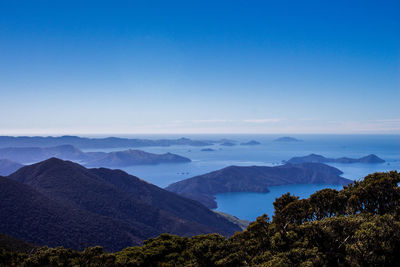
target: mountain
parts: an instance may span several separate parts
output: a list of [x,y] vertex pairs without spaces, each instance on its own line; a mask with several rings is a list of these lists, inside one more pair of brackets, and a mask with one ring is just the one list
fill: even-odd
[[[88,169],[78,164],[68,161],[52,158],[45,161],[24,167],[6,178],[2,181],[11,185],[12,189],[1,186],[1,210],[2,218],[0,228],[0,232],[40,245],[46,244],[53,246],[61,245],[72,248],[81,248],[82,242],[103,246],[109,250],[116,250],[131,245],[138,244],[145,239],[156,236],[164,232],[188,236],[207,233],[219,233],[223,235],[230,235],[241,228],[234,224],[195,201],[181,197],[119,170],[112,170],[103,168],[95,169]],[[15,192],[11,197],[9,192]],[[24,225],[29,222],[29,226]]]
[[303,141],[292,137],[281,137],[276,139],[273,141],[278,142],[298,142]]
[[6,178],[0,177],[0,232],[28,242],[43,246],[63,246],[76,249],[82,249],[90,245],[92,246],[102,244],[107,250],[113,250],[134,244],[140,244],[141,239],[145,238],[140,227],[135,228],[126,223],[102,216],[97,215],[80,209],[65,205],[50,199],[29,186],[20,183]]
[[74,136],[68,136],[54,137],[50,136],[46,137],[36,136],[32,137],[24,136],[17,137],[9,136],[0,136],[0,147],[42,147],[66,145],[72,145],[78,148],[110,148],[133,147],[165,146],[177,145],[200,146],[208,146],[216,143],[219,141],[210,141],[192,140],[187,138],[171,139],[160,139],[156,140],[144,139],[135,139],[111,137],[103,138],[89,138]]
[[268,186],[274,186],[292,184],[331,184],[346,185],[352,181],[341,177],[341,171],[333,167],[319,163],[304,163],[302,164],[287,164],[280,166],[273,167],[259,166],[248,166],[244,167],[234,166],[230,166],[217,171],[194,177],[171,184],[166,189],[184,196],[198,201],[210,208],[217,208],[214,195],[216,194],[230,192],[257,192],[264,193],[269,192]]
[[22,163],[32,163],[42,161],[49,158],[54,157],[59,157],[68,160],[80,160],[85,159],[85,153],[71,145],[59,145],[61,146],[49,147],[12,147],[0,148],[0,158],[7,159]]
[[104,153],[100,152],[86,153],[89,158],[94,158],[88,160],[84,165],[91,166],[118,167],[130,166],[135,165],[139,165],[167,163],[184,163],[191,162],[191,160],[185,157],[170,153],[160,154],[155,154],[146,152],[139,150],[135,150],[129,149],[129,150],[114,152]]
[[5,176],[10,174],[14,172],[23,166],[22,164],[6,159],[0,159],[0,175],[1,175]]
[[261,143],[257,141],[253,140],[250,140],[252,141],[242,143],[239,145],[249,146],[260,145]]
[[[52,266],[399,266],[400,258],[400,227],[399,212],[400,192],[399,188],[400,174],[396,171],[382,173],[374,173],[339,190],[325,189],[315,192],[307,199],[287,193],[275,199],[273,216],[261,215],[253,222],[243,221],[233,216],[216,211],[230,220],[241,224],[245,229],[228,238],[215,234],[200,235],[189,238],[168,234],[163,234],[145,241],[142,246],[128,247],[112,254],[99,247],[89,247],[81,251],[76,251],[62,247],[52,248],[45,247],[37,248],[8,236],[0,235],[0,266],[29,266],[33,267]],[[10,251],[19,251],[27,253],[16,253]]]
[[154,154],[139,150],[129,150],[113,152],[86,152],[86,153],[71,145],[60,145],[62,146],[48,147],[18,147],[0,148],[0,158],[5,158],[19,162],[26,163],[32,163],[41,161],[53,157],[80,162],[87,166],[98,167],[121,167],[135,165],[157,164],[164,163],[183,163],[190,162],[190,159],[172,153],[158,154]]
[[286,162],[295,164],[300,163],[310,162],[319,163],[383,163],[386,162],[382,159],[373,154],[368,155],[357,159],[343,157],[334,159],[335,158],[327,158],[321,155],[313,154],[311,154],[306,156],[300,157],[293,157]]

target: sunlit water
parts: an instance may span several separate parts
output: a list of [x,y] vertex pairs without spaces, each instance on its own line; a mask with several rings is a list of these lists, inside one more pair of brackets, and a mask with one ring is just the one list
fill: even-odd
[[[302,156],[312,153],[320,154],[326,157],[350,157],[357,158],[373,153],[387,161],[382,164],[330,164],[344,172],[343,177],[354,180],[359,179],[370,173],[378,171],[400,170],[400,136],[358,135],[295,135],[293,136],[304,141],[284,143],[273,141],[278,135],[184,135],[189,138],[206,140],[226,138],[238,141],[238,143],[256,140],[263,144],[256,146],[243,146],[239,145],[231,147],[216,145],[208,147],[216,150],[209,152],[201,151],[204,147],[181,146],[161,147],[147,147],[138,149],[154,153],[161,153],[172,152],[190,158],[193,162],[180,164],[166,164],[128,167],[122,169],[130,173],[161,187],[165,187],[174,182],[232,165],[248,166],[255,165],[273,166],[281,164],[283,160],[287,160],[295,156]],[[223,211],[244,219],[252,220],[266,212],[271,217],[273,212],[272,203],[276,197],[287,192],[303,197],[307,197],[316,191],[326,187],[339,188],[331,185],[287,185],[289,186],[270,187],[270,193],[230,193],[217,195],[218,210]],[[137,138],[178,138],[183,136],[133,136]],[[128,148],[109,149],[108,151],[129,149]]]

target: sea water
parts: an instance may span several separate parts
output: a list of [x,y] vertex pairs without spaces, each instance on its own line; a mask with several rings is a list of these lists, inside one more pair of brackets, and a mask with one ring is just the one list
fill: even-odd
[[[273,140],[283,135],[186,135],[182,136],[172,135],[165,136],[155,135],[125,136],[126,137],[156,139],[185,137],[197,140],[218,140],[224,138],[237,141],[237,145],[231,147],[218,145],[214,145],[206,147],[180,146],[137,148],[145,151],[155,153],[173,153],[190,158],[193,162],[187,163],[133,166],[122,169],[127,172],[150,182],[160,187],[165,187],[174,182],[220,169],[231,165],[246,166],[256,165],[261,166],[276,166],[295,156],[303,156],[313,153],[333,158],[342,157],[358,158],[370,154],[375,154],[387,162],[380,164],[363,164],[359,163],[351,164],[329,164],[343,171],[343,177],[353,180],[361,179],[368,174],[378,171],[400,170],[400,135],[290,135],[303,141],[298,142],[277,142]],[[340,189],[340,187],[332,185],[285,185],[287,186],[269,187],[270,193],[228,193],[216,195],[218,206],[217,210],[229,213],[242,219],[252,220],[266,212],[271,218],[273,214],[273,200],[283,194],[289,192],[304,199],[316,191],[327,187]],[[240,142],[246,142],[254,139],[262,145],[250,146],[241,146]],[[215,151],[200,151],[204,148],[211,148]],[[107,151],[123,150],[129,148],[116,148]]]

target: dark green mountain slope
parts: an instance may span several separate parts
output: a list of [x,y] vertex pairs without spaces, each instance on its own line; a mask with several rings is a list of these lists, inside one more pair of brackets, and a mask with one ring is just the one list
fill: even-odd
[[[98,169],[87,169],[80,165],[72,162],[52,158],[48,160],[22,168],[8,177],[8,178],[28,186],[32,190],[56,203],[60,203],[68,209],[74,211],[81,211],[86,214],[71,215],[71,221],[81,217],[86,218],[90,214],[116,221],[121,225],[126,225],[126,235],[128,240],[134,244],[144,239],[158,235],[165,232],[189,236],[197,234],[216,232],[225,235],[230,235],[239,230],[237,226],[193,200],[186,199],[175,194],[159,188],[135,177],[118,170]],[[77,244],[66,244],[60,243],[64,246],[76,248]],[[107,242],[96,243],[111,248]],[[79,236],[75,235],[72,239],[79,242]],[[21,215],[17,211],[13,217],[17,218]],[[112,249],[121,248],[117,245],[111,245]],[[24,239],[22,234],[13,236]],[[63,208],[53,210],[62,212]],[[107,234],[103,234],[102,238],[107,238]],[[38,244],[43,244],[32,240],[28,240]],[[15,202],[18,202],[17,193],[16,196]],[[2,232],[12,234],[6,230]],[[102,230],[100,225],[98,230]]]
[[143,232],[142,228],[138,225],[136,229],[132,226],[122,222],[101,216],[93,214],[83,210],[63,205],[46,197],[28,186],[6,178],[0,177],[0,212],[1,216],[0,223],[0,232],[38,245],[57,246],[63,246],[78,249],[82,249],[86,247],[101,244],[106,248],[110,250],[115,250],[131,244],[139,244],[142,239],[146,237]]

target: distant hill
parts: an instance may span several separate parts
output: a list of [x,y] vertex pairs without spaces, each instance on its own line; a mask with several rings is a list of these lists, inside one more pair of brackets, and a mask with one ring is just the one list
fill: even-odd
[[22,164],[6,159],[0,159],[0,175],[5,176],[10,174],[14,172],[23,166]]
[[308,162],[323,163],[383,163],[386,161],[373,154],[368,155],[357,159],[351,158],[341,157],[343,158],[327,158],[321,155],[315,154],[311,154],[306,156],[300,157],[293,157],[286,162],[295,164],[300,163]]
[[260,145],[261,143],[257,141],[253,140],[250,140],[252,141],[242,143],[239,145],[249,146]]
[[276,139],[273,141],[278,142],[298,142],[303,141],[292,137],[281,137]]
[[62,146],[48,147],[20,147],[0,148],[0,158],[4,158],[23,163],[33,163],[45,160],[49,158],[53,157],[80,162],[87,166],[96,167],[121,167],[135,165],[157,164],[164,163],[181,163],[190,162],[190,159],[172,153],[160,154],[154,154],[139,150],[129,150],[113,152],[83,152],[77,148],[71,145],[60,145]]
[[75,147],[71,145],[59,145],[61,146],[49,147],[12,147],[0,148],[0,158],[12,160],[21,163],[33,163],[41,161],[53,157],[58,157],[67,160],[82,160],[86,159],[85,153]]
[[319,163],[304,163],[302,164],[286,164],[282,166],[271,167],[261,166],[249,166],[245,167],[233,166],[227,167],[220,170],[191,178],[171,184],[166,189],[184,196],[198,201],[210,208],[217,208],[214,195],[216,194],[230,192],[269,192],[268,186],[272,186],[292,184],[332,184],[345,185],[353,181],[340,177],[343,172],[333,167]]
[[108,250],[117,250],[130,245],[139,244],[142,240],[153,237],[165,232],[187,236],[215,232],[224,235],[230,235],[241,228],[234,224],[195,201],[181,197],[119,170],[112,170],[103,168],[95,169],[88,169],[78,164],[68,161],[52,158],[45,161],[22,168],[6,178],[2,178],[0,189],[0,212],[2,216],[0,223],[0,232],[40,245],[63,246],[78,249],[91,245],[102,245]]
[[165,146],[177,145],[200,146],[208,146],[218,142],[219,141],[210,141],[192,140],[187,138],[171,139],[160,139],[156,140],[144,139],[135,139],[111,137],[103,138],[90,138],[74,136],[48,137],[35,136],[35,137],[22,136],[18,137],[8,136],[0,136],[0,147],[44,147],[66,145],[72,145],[78,148],[110,148],[133,147]]
[[191,160],[185,157],[170,153],[160,154],[155,154],[146,152],[139,150],[134,150],[130,149],[128,150],[115,152],[103,153],[96,152],[94,153],[85,153],[90,158],[84,165],[91,166],[118,167],[130,166],[135,165],[144,165],[166,163],[184,163],[191,162]]

